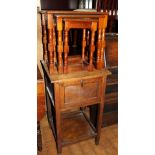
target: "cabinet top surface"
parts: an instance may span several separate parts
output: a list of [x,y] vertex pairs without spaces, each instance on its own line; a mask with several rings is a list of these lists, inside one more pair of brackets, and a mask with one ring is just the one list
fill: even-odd
[[91,71],[81,71],[65,74],[61,74],[55,73],[51,75],[48,70],[47,66],[43,61],[43,66],[46,72],[52,83],[61,82],[73,80],[77,80],[94,78],[103,77],[103,78],[105,77],[106,79],[106,76],[111,74],[111,73],[108,69],[104,69],[98,70],[94,69],[94,70],[90,72]]
[[66,74],[58,74],[50,75],[50,77],[51,81],[56,82],[64,81],[68,81],[76,79],[76,80],[81,79],[97,78],[98,77],[105,77],[111,73],[106,69],[102,69],[104,70],[95,70],[91,72],[87,71],[82,71]]

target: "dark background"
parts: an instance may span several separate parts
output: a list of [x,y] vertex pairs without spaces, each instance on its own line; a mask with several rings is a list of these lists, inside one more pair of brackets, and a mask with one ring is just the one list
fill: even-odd
[[[78,9],[79,5],[79,1],[81,0],[41,0],[41,9],[44,10],[51,10],[49,9],[56,10],[71,10]],[[96,0],[93,0],[93,8],[95,8],[96,4]]]

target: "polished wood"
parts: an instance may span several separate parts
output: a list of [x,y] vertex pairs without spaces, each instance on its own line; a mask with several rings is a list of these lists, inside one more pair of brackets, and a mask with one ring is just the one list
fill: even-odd
[[90,60],[89,65],[89,70],[92,71],[93,69],[93,57],[95,49],[94,40],[95,42],[95,32],[97,29],[97,23],[93,22],[91,26],[91,37],[90,50],[90,55],[89,62]]
[[[110,75],[108,75],[106,84],[105,99],[105,105],[103,111],[104,111],[103,116],[103,126],[107,126],[118,122],[118,34],[108,33],[106,33],[105,37],[106,43],[105,54],[106,66],[112,74]],[[92,106],[91,108],[90,106],[91,119],[94,125],[96,125],[96,122],[95,122],[97,115],[97,108],[96,106]]]
[[107,67],[117,67],[118,65],[118,34],[108,34],[107,32],[106,39],[106,44],[105,51],[106,61]]
[[[85,29],[91,29],[91,37],[90,52],[89,64],[88,69],[90,71],[92,71],[93,67],[93,56],[95,49],[94,43],[95,37],[95,32],[97,29],[97,22],[92,20],[87,21],[89,20],[80,19],[76,19],[68,18],[70,19],[66,18],[68,19],[64,19],[65,25],[65,31],[67,31],[71,29],[72,28],[79,28],[83,29],[83,34],[84,32],[83,36],[82,49],[83,50],[82,53],[82,59],[84,59],[85,55],[84,57],[86,43],[85,38]],[[66,71],[67,73],[67,66],[65,66]]]
[[[85,55],[86,45],[90,47],[88,48],[87,49],[87,62],[88,60],[90,61],[86,63],[89,63],[88,70],[91,71],[93,70],[94,57],[94,53],[97,48],[97,57],[95,61],[96,65],[94,66],[98,69],[102,69],[105,65],[104,59],[105,39],[105,31],[107,24],[107,20],[108,18],[107,13],[95,12],[89,12],[69,11],[41,11],[41,13],[51,17],[51,19],[47,21],[50,22],[50,26],[54,28],[56,24],[57,35],[57,41],[50,42],[49,44],[51,45],[57,42],[57,46],[58,60],[57,64],[59,73],[67,73],[68,71],[68,53],[70,48],[69,47],[69,33],[70,29],[84,29],[83,31],[82,52],[82,60],[84,59]],[[49,49],[48,48],[52,60],[49,65],[50,67],[51,65],[51,71],[53,71],[53,51],[55,46],[50,46]],[[99,36],[97,42],[98,42],[96,47],[95,42],[96,44],[95,35],[95,31],[98,31]],[[53,28],[53,32],[51,29],[51,33],[49,30],[48,37],[49,38],[51,38],[52,34],[52,33],[56,33]],[[87,29],[87,33],[89,33],[86,40],[85,35],[86,35],[85,29]],[[62,38],[62,33],[64,34],[64,38]],[[64,41],[64,45],[62,44]],[[63,60],[63,56],[64,54],[64,58]],[[50,48],[53,47],[52,49]],[[88,57],[89,54],[89,59]],[[56,59],[55,57],[54,60]]]
[[107,14],[108,13],[98,12],[84,11],[75,11],[61,10],[41,10],[40,12],[44,14],[44,13],[48,13],[47,12],[51,14],[55,14],[56,16],[56,14],[63,15],[63,14],[70,15],[96,15],[94,16],[99,15]]
[[[57,149],[58,153],[62,153],[62,147],[66,145],[81,141],[90,138],[95,138],[96,145],[99,144],[100,138],[101,129],[103,118],[104,98],[106,83],[106,78],[110,73],[103,64],[104,59],[105,39],[105,30],[107,23],[107,13],[88,13],[88,14],[71,11],[47,11],[42,13],[47,15],[48,38],[49,64],[44,61],[41,61],[44,74],[45,86],[46,101],[47,109],[47,114],[49,123],[56,141]],[[69,50],[69,31],[73,29],[81,29],[83,32],[83,38],[81,41],[83,51],[82,52],[81,56],[68,56]],[[96,123],[95,127],[86,115],[85,116],[84,110],[86,106],[92,106],[96,105],[98,110],[97,114]],[[94,55],[94,53],[97,49],[96,44],[95,35],[99,27],[101,30],[101,42],[99,58],[99,67],[97,67]],[[86,30],[90,32],[87,54],[85,56],[86,46]],[[57,53],[56,56],[58,60],[56,64],[54,64],[54,37],[56,41],[56,49]],[[81,129],[79,132],[73,132],[79,125]],[[76,112],[70,112],[76,108]],[[70,124],[75,125],[70,128]],[[55,36],[53,33],[55,30]]]
[[[101,70],[95,70],[91,72],[87,70],[83,71],[83,70],[77,72],[73,72],[66,74],[50,74],[47,66],[42,60],[42,65],[44,73],[45,84],[46,88],[46,95],[47,101],[51,104],[47,104],[49,112],[48,116],[53,120],[50,124],[52,127],[56,141],[58,153],[62,153],[62,146],[70,144],[89,138],[95,137],[95,144],[99,144],[101,129],[103,116],[104,98],[103,94],[105,93],[106,79],[107,75],[110,74],[108,70],[105,69]],[[94,105],[95,103],[98,107],[97,119],[96,122],[97,122],[96,129],[83,112],[83,109],[79,109],[74,113],[70,113],[71,109]],[[75,126],[70,128],[69,121],[75,122]],[[77,132],[72,132],[78,127],[76,126],[80,126],[81,131]],[[88,124],[90,125],[86,125],[86,121]],[[93,134],[87,134],[91,132]]]
[[106,91],[105,96],[105,107],[103,117],[103,125],[105,126],[113,124],[118,122],[118,34],[110,33],[109,34],[107,33],[105,37],[106,39],[105,55],[106,61],[106,67],[110,70],[112,74],[107,77]]
[[[98,33],[98,37],[97,56],[96,68],[99,69],[103,69],[101,68],[105,67],[104,57],[105,41],[105,31],[107,24],[107,18],[108,18],[106,14],[105,13],[101,14],[96,13],[95,15],[93,12],[92,12],[87,15],[85,14],[81,14],[81,12],[79,12],[80,16],[79,16],[76,11],[76,13],[71,14],[67,15],[57,15],[62,17],[65,18],[84,18],[88,21],[93,19],[94,21],[96,18]],[[91,35],[92,39],[91,37],[91,42],[89,45],[89,34],[88,36],[87,43],[90,47],[90,59],[89,57],[90,61],[89,68],[88,68],[91,72],[92,70],[92,64],[93,54],[95,50],[95,46],[93,45],[94,39],[94,35],[93,37],[94,33],[92,29]],[[85,46],[85,42],[83,39],[84,43],[82,43],[83,47],[82,45],[82,59],[84,56],[83,54],[86,52],[84,52]],[[80,25],[75,28],[77,28],[81,27],[82,29],[82,26]],[[83,33],[83,37],[85,37],[84,35]],[[89,33],[91,32],[89,31],[88,31]],[[73,15],[74,14],[76,15]],[[96,32],[96,29],[95,30]]]
[[[98,46],[97,51],[97,68],[101,68],[103,66],[100,66],[101,58],[100,59],[101,51],[101,34],[102,30],[100,26],[102,24],[99,24],[98,35],[98,39],[97,48]],[[101,23],[100,19],[99,22],[100,23]]]
[[83,37],[82,42],[82,61],[85,61],[85,55],[86,41],[86,29],[83,29],[83,35],[82,39]]
[[64,73],[67,73],[68,69],[68,58],[69,48],[69,44],[68,46],[69,38],[68,40],[69,35],[68,34],[69,30],[67,27],[65,30],[65,34],[64,37],[65,35],[64,44]]
[[53,19],[50,13],[49,15],[48,13],[47,17],[48,25],[47,23],[48,29],[48,43],[49,57],[49,69],[50,73],[53,73],[54,71],[54,45],[53,42],[54,44],[53,39],[53,30],[54,28],[53,23],[52,19],[53,21]]
[[53,46],[54,54],[54,64],[57,64],[57,60],[56,47],[56,38],[55,25],[53,27],[53,44],[54,48]]
[[58,38],[58,43],[57,47],[58,51],[58,71],[59,73],[63,73],[63,62],[62,58],[63,46],[62,41],[63,43],[62,38],[62,19],[63,18],[59,17],[57,19],[57,24]]
[[104,56],[105,42],[105,30],[103,27],[102,32],[101,39],[102,37],[101,42],[101,52],[100,55],[101,53],[100,59],[101,63],[101,67],[104,68],[105,67]]
[[[98,13],[94,14],[94,12],[89,12],[91,13],[85,12],[88,14],[82,14],[82,12],[73,12],[73,14],[70,14],[68,15],[64,13],[60,12],[60,15],[58,12],[54,11],[52,11],[57,13],[55,13],[57,17],[61,17],[66,19],[75,18],[74,20],[78,20],[78,18],[80,18],[85,19],[87,23],[93,20],[97,22],[98,38],[97,43],[98,41],[97,52],[97,57],[96,68],[99,69],[103,69],[101,68],[105,67],[104,57],[105,41],[105,31],[107,24],[107,14],[103,13]],[[87,40],[87,45],[91,46],[90,47],[90,61],[89,70],[92,71],[92,61],[93,55],[95,48],[95,47],[92,42],[94,42],[94,38],[93,33],[95,32],[91,32],[92,39],[91,37],[91,43],[89,43],[89,34]],[[74,28],[90,28],[85,25],[84,25],[85,27],[82,26],[82,24],[78,23],[79,25],[75,27]],[[85,43],[82,43],[82,54],[84,53]],[[72,23],[72,27],[73,29],[73,24]],[[53,13],[51,12],[49,11],[49,13]],[[68,13],[72,13],[70,12],[68,12]],[[87,32],[90,33],[90,31]],[[96,32],[96,27],[95,30]],[[67,14],[67,10],[66,12]],[[92,29],[91,31],[93,31]],[[82,57],[84,57],[83,55]],[[73,22],[73,19],[72,20]],[[84,38],[84,35],[83,36]]]

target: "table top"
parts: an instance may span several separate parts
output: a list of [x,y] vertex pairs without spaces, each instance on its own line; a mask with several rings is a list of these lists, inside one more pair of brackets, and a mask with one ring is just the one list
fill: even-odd
[[111,74],[111,72],[107,69],[106,68],[104,69],[99,70],[95,69],[92,71],[86,71],[88,70],[83,71],[79,71],[71,73],[65,74],[53,73],[55,74],[50,75],[49,71],[48,70],[47,66],[43,60],[42,62],[43,66],[46,72],[52,83],[62,82],[66,81],[70,81],[72,79],[78,80],[79,78],[79,80],[84,79],[82,80],[92,78],[103,77]]
[[106,12],[101,12],[89,11],[85,10],[87,11],[79,11],[81,10],[73,11],[68,11],[62,10],[64,11],[60,10],[41,10],[40,13],[45,14],[43,13],[56,14],[72,14],[70,15],[75,14],[82,14],[87,15],[85,14],[94,15],[98,15],[109,14]]

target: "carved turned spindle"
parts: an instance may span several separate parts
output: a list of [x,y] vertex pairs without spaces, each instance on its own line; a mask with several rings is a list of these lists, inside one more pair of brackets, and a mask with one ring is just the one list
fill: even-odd
[[101,63],[100,58],[101,53],[100,55],[101,51],[101,28],[99,28],[98,32],[98,36],[97,49],[97,67],[96,65],[97,69],[101,69],[100,61]]
[[100,68],[98,69],[105,68],[104,53],[105,48],[106,44],[105,39],[105,30],[107,26],[107,20],[108,16],[106,15],[105,17],[104,15],[102,19],[101,17],[101,21],[102,25],[101,23],[102,30],[101,35],[101,46],[100,61]]
[[103,26],[102,23],[103,22],[102,18],[99,18],[98,27],[98,35],[97,48],[97,61],[96,65],[97,69],[101,69],[102,68],[101,63],[101,40],[102,36],[101,38],[102,26]]
[[65,29],[65,34],[64,47],[64,73],[67,73],[68,71],[68,54],[69,50],[68,39],[69,35],[68,37],[68,29]]
[[101,67],[104,68],[105,68],[104,54],[105,44],[106,46],[105,39],[105,29],[102,29],[102,34],[101,47],[101,52],[100,59]]
[[62,35],[62,18],[59,18],[58,16],[57,20],[57,24],[58,38],[58,47],[57,45],[58,51],[58,71],[59,73],[63,73],[63,67],[62,54],[63,50]]
[[48,43],[49,57],[49,69],[50,73],[53,73],[54,71],[54,53],[53,38],[53,19],[51,14],[49,14],[47,15],[48,21],[48,39],[49,43]]
[[47,38],[46,25],[46,14],[42,14],[42,24],[43,38],[43,58],[46,63],[48,62],[48,58],[47,47]]
[[53,42],[54,56],[54,64],[58,63],[57,62],[56,55],[56,37],[55,30],[55,26],[54,24],[53,31]]
[[97,23],[96,22],[92,22],[91,31],[91,39],[90,50],[90,54],[89,65],[88,70],[91,71],[93,70],[93,56],[95,49],[94,40],[95,42],[95,32],[97,29]]
[[86,29],[83,29],[83,34],[82,47],[82,61],[85,61],[85,54],[86,40]]

